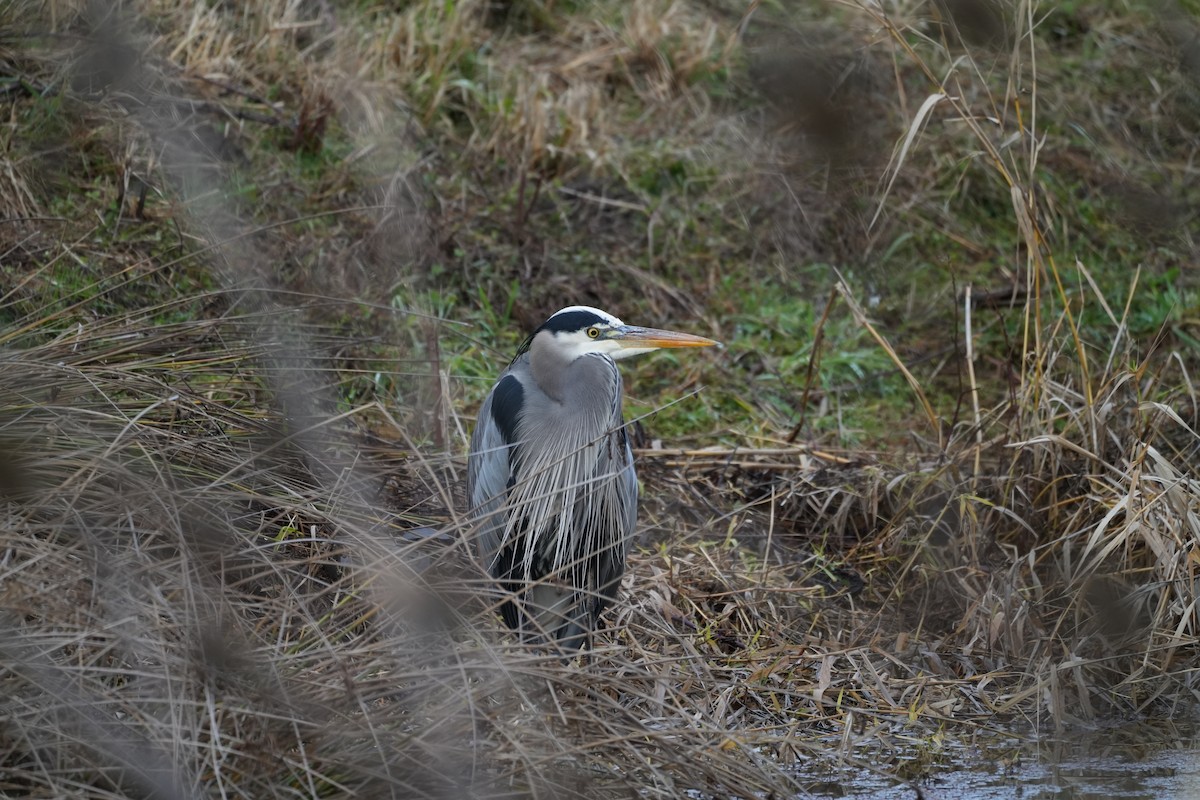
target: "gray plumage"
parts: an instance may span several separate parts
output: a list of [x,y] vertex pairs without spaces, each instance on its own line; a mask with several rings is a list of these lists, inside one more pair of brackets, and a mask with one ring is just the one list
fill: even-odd
[[466,488],[477,529],[477,553],[507,595],[500,608],[505,621],[528,642],[554,642],[569,652],[588,642],[604,609],[616,597],[636,523],[638,488],[632,453],[622,417],[623,387],[614,359],[665,347],[706,346],[715,342],[690,335],[628,326],[601,310],[576,306],[557,312],[527,340],[484,402],[471,441]]

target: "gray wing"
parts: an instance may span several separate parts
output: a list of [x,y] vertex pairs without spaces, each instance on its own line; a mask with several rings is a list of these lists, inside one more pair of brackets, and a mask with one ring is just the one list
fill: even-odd
[[467,487],[470,516],[480,522],[475,535],[477,552],[483,562],[491,570],[505,534],[506,518],[505,506],[508,487],[512,486],[514,478],[516,436],[516,423],[523,401],[523,391],[520,383],[510,373],[504,373],[482,405],[471,440],[468,460]]

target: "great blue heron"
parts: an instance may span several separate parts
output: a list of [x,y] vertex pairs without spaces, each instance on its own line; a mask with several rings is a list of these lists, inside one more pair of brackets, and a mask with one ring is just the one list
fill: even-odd
[[606,312],[586,306],[572,306],[556,312],[527,339],[484,401],[471,439],[467,483],[472,515],[477,523],[478,554],[508,596],[500,608],[505,622],[529,642],[556,642],[563,651],[576,651],[588,640],[603,610],[615,596],[625,568],[627,548],[636,524],[638,485],[622,413],[623,387],[615,360],[659,349],[716,345],[713,340],[683,333],[630,326]]

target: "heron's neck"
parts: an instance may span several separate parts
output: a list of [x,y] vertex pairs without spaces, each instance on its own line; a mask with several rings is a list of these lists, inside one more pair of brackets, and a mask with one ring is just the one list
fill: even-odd
[[559,402],[564,400],[566,375],[569,363],[553,346],[553,342],[548,338],[550,334],[543,333],[535,336],[531,344],[529,356],[531,373],[538,386],[552,399]]
[[[539,336],[533,341],[530,351],[530,365],[532,376],[542,390],[555,401],[578,407],[589,407],[593,404],[611,403],[613,389],[611,376],[615,370],[611,360],[604,357],[588,356],[569,358],[562,355],[551,343]],[[616,384],[616,391],[620,388],[619,377]]]

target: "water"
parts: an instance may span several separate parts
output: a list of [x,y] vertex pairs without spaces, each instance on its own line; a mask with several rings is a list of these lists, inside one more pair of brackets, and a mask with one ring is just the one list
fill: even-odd
[[[931,800],[942,798],[976,798],[980,800],[993,800],[1054,798],[1058,800],[1089,800],[1103,798],[1124,798],[1128,800],[1165,800],[1169,798],[1200,798],[1200,749],[1160,752],[1141,760],[1118,758],[1083,758],[1054,763],[1046,763],[1024,760],[1013,768],[965,769],[945,773],[918,784],[924,798]],[[887,796],[904,796],[893,789]]]
[[858,798],[862,800],[890,800],[902,798],[990,800],[1096,800],[1114,798],[1129,800],[1200,800],[1200,733],[1194,720],[1184,726],[1166,722],[1114,726],[1069,737],[1052,737],[1003,743],[956,758],[952,764],[927,769],[922,776],[905,785],[888,781],[884,775],[861,772],[847,780],[815,782],[808,789],[810,796]]

